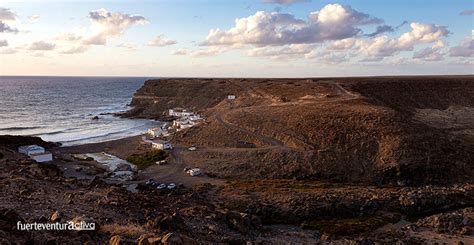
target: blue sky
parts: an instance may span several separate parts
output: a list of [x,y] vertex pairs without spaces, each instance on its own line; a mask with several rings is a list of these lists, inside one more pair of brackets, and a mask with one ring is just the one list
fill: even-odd
[[[5,1],[1,3],[0,20],[11,29],[2,31],[0,38],[0,75],[81,75],[152,76],[289,77],[417,74],[473,74],[473,50],[472,31],[474,27],[473,1],[464,0],[442,1],[404,1],[359,0],[355,1],[296,1],[288,4],[266,3],[262,0],[233,1],[215,0],[187,1],[183,0],[148,1]],[[387,31],[373,34],[378,27],[384,27]],[[242,19],[237,29],[235,19]]]

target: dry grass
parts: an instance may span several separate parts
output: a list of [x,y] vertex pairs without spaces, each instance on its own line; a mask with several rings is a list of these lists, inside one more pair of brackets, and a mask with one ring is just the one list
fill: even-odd
[[137,224],[126,224],[124,225],[115,223],[113,224],[108,224],[101,226],[101,230],[105,232],[107,232],[113,235],[119,235],[123,236],[127,238],[137,238],[141,235],[145,233],[145,229],[141,226]]

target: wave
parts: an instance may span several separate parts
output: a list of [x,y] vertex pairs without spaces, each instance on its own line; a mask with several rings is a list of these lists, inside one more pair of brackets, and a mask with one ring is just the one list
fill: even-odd
[[30,130],[44,128],[43,126],[16,126],[12,127],[0,128],[0,131],[15,131]]

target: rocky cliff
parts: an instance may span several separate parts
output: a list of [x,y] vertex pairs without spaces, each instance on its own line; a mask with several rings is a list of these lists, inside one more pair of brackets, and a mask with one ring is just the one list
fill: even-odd
[[[185,154],[193,162],[215,176],[233,178],[276,178],[321,179],[348,182],[361,182],[417,185],[429,183],[438,184],[469,181],[473,180],[474,138],[474,124],[472,120],[474,104],[474,85],[473,76],[436,77],[394,77],[307,79],[164,79],[147,81],[144,86],[135,93],[132,104],[134,108],[126,116],[161,119],[168,108],[181,107],[205,113],[207,117],[206,123],[179,133],[171,140],[176,144],[200,146],[204,150]],[[238,98],[233,101],[226,100],[228,94],[235,94]],[[241,149],[242,141],[256,148]]]

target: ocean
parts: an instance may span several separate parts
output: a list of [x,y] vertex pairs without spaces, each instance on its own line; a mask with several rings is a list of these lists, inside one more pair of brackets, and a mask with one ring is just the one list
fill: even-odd
[[[133,94],[149,78],[127,77],[22,77],[0,76],[0,134],[38,136],[47,141],[59,142],[66,146],[107,141],[141,134],[151,127],[158,125],[156,121],[140,119],[128,119],[112,116],[113,113],[127,110]],[[95,116],[99,116],[99,120],[91,120]]]

